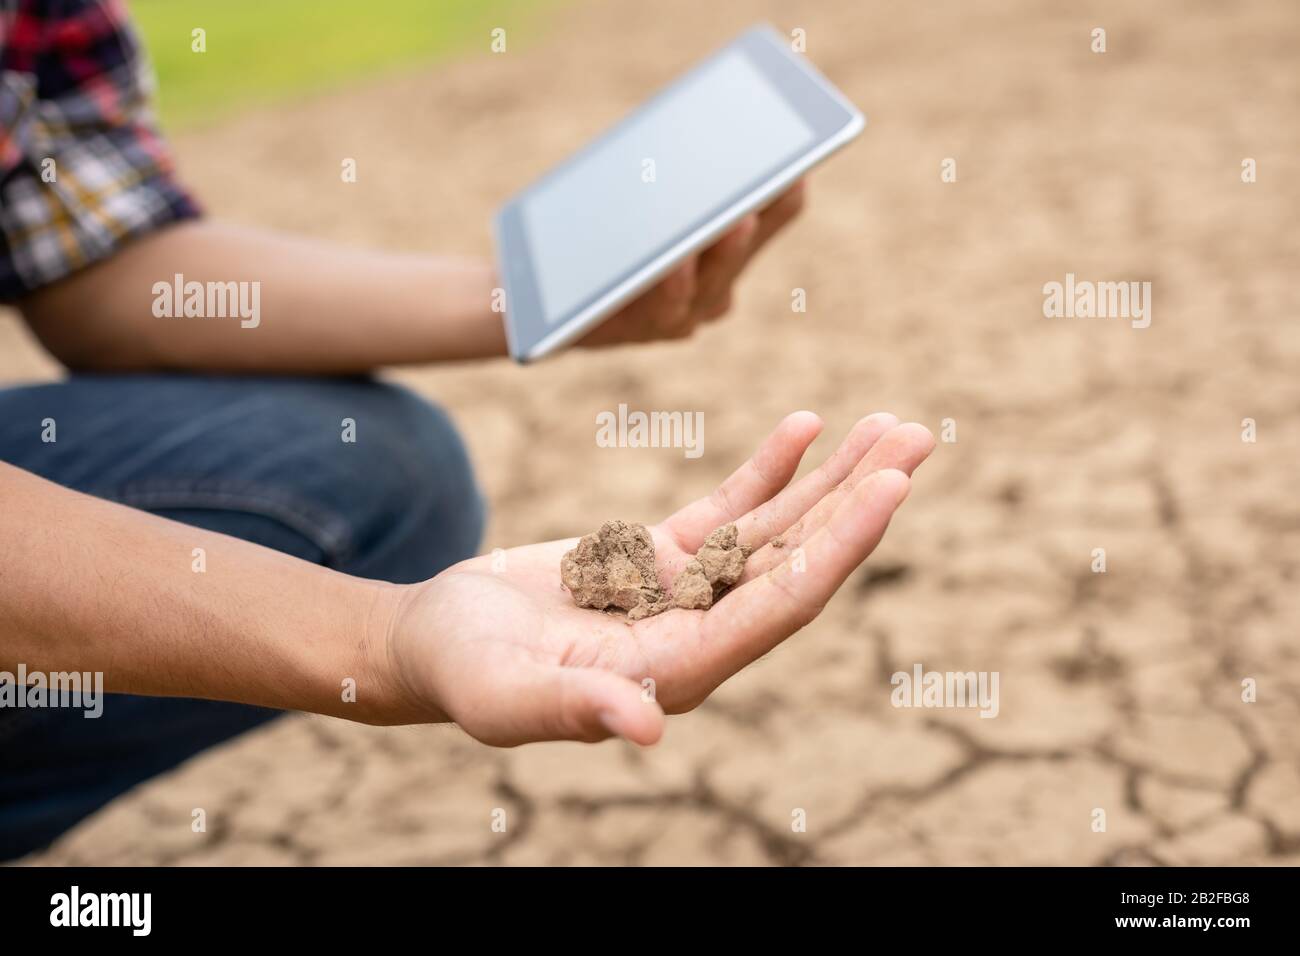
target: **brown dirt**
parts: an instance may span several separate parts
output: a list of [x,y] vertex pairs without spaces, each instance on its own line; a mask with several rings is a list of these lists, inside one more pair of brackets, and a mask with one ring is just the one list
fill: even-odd
[[655,565],[655,547],[650,533],[644,525],[612,521],[604,523],[600,530],[583,536],[576,547],[562,555],[561,580],[579,607],[597,610],[615,609],[627,612],[636,619],[658,611],[662,596]]
[[730,523],[712,531],[697,552],[695,559],[689,562],[673,586],[673,598],[676,607],[707,609],[741,578],[749,552],[747,548],[739,544],[736,526]]
[[[671,719],[662,745],[645,753],[616,742],[488,750],[451,728],[384,729],[298,716],[205,755],[119,801],[34,860],[40,863],[748,863],[1243,864],[1300,863],[1300,653],[1299,377],[1300,145],[1300,6],[1264,1],[1064,4],[717,2],[579,3],[537,38],[512,34],[509,55],[475,58],[187,135],[177,145],[192,182],[218,214],[378,246],[486,253],[492,206],[681,69],[759,16],[807,31],[809,54],[872,118],[863,138],[812,178],[808,213],[761,256],[740,288],[733,315],[687,342],[560,358],[522,370],[504,363],[402,372],[399,378],[447,405],[463,427],[494,510],[487,548],[573,535],[600,513],[654,520],[715,486],[786,411],[812,407],[828,420],[815,460],[862,414],[882,408],[956,434],[939,445],[878,552],[805,631],[724,686],[696,713]],[[1042,317],[1042,285],[1065,275],[1154,281],[1152,328]],[[710,446],[698,461],[669,450],[597,448],[594,415],[624,401],[637,408],[700,409],[709,417]],[[889,675],[919,662],[929,669],[1000,670],[1001,714],[891,708]],[[0,378],[47,376],[52,367],[4,326]],[[360,182],[339,184],[339,157],[358,157]],[[1109,53],[1089,52],[1090,30],[1108,29]],[[1239,181],[1245,156],[1258,159],[1259,182]],[[958,182],[939,182],[944,157],[958,159]],[[1260,423],[1257,443],[1239,440],[1243,417]],[[791,313],[792,288],[806,290],[808,313]],[[1096,547],[1108,550],[1107,574],[1089,570]],[[195,807],[208,809],[207,833],[190,830]],[[1258,680],[1258,701],[1241,700],[1245,678]],[[494,809],[507,811],[507,832],[491,829]],[[1107,811],[1106,832],[1091,829],[1094,809]]]
[[667,589],[660,586],[653,538],[644,525],[616,521],[606,522],[598,531],[583,536],[576,547],[562,555],[561,580],[579,607],[601,610],[625,610],[629,621],[640,620],[674,608],[706,610],[741,577],[749,551],[738,543],[735,524],[727,524],[710,533],[693,558],[677,574]]

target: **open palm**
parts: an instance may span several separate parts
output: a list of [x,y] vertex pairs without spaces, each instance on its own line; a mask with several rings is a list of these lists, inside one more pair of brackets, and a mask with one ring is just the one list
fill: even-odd
[[803,454],[822,428],[819,418],[804,411],[786,417],[753,456],[709,496],[692,503],[652,528],[660,584],[667,589],[713,529],[735,521],[741,542],[753,549],[742,579],[708,611],[676,609],[640,621],[578,607],[560,583],[560,559],[577,539],[534,544],[460,563],[410,591],[390,633],[389,653],[408,694],[433,719],[452,719],[483,742],[507,746],[536,740],[567,739],[593,741],[617,734],[642,744],[655,743],[662,733],[664,714],[691,710],[723,681],[813,620],[850,573],[872,552],[908,491],[910,473],[933,449],[932,435],[919,424],[898,425],[893,415],[875,414],[859,421],[833,455],[805,478],[789,484]]

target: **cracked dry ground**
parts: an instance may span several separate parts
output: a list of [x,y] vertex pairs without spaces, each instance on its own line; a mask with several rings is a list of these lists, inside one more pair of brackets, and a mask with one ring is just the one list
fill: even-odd
[[[1281,3],[1100,4],[1079,12],[1057,5],[715,3],[576,4],[536,34],[514,30],[509,56],[471,59],[179,137],[181,161],[215,213],[381,245],[487,252],[486,216],[499,198],[747,22],[762,17],[807,30],[810,54],[872,117],[864,138],[813,178],[809,212],[760,261],[741,289],[734,316],[687,342],[618,352],[602,363],[574,354],[523,371],[502,365],[405,373],[399,377],[449,406],[463,426],[494,510],[487,548],[585,532],[599,516],[649,520],[711,488],[786,411],[812,407],[828,420],[815,459],[860,415],[883,407],[932,426],[955,418],[958,441],[939,445],[880,550],[807,630],[726,685],[697,713],[673,719],[660,747],[551,745],[493,752],[450,728],[378,729],[294,716],[142,787],[31,860],[38,863],[504,863],[1246,864],[1300,862],[1300,660],[1297,655],[1300,443],[1297,311],[1300,7]],[[1153,326],[1043,319],[1041,286],[1070,272],[1091,279],[1151,279]],[[594,415],[619,404],[706,412],[706,455],[595,448]],[[891,708],[888,675],[919,662],[928,669],[1000,671],[1001,714]],[[358,157],[361,182],[337,186],[341,155]],[[1098,23],[1108,28],[1110,53],[1090,54],[1086,37]],[[959,183],[938,183],[943,157],[958,157]],[[1241,157],[1258,159],[1260,182],[1239,183]],[[807,289],[808,314],[789,311],[794,286]],[[1240,441],[1242,418],[1258,420],[1258,443]],[[1108,573],[1090,573],[1092,549],[1106,548]],[[208,832],[191,833],[191,810],[207,810]],[[1258,701],[1241,701],[1242,679],[1258,681]],[[1107,811],[1107,831],[1092,832],[1093,808]],[[807,832],[791,831],[793,809],[806,811]],[[492,831],[494,809],[506,810],[506,833]]]

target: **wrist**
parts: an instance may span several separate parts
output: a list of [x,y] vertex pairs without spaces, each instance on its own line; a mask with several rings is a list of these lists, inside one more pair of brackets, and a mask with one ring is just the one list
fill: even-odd
[[[403,667],[400,646],[411,605],[420,598],[420,585],[400,585],[367,581],[370,591],[361,631],[360,672],[364,674],[368,700],[362,700],[358,692],[355,712],[342,715],[362,722],[380,725],[392,725],[446,722],[449,718],[427,694],[416,688]],[[420,640],[434,640],[434,635],[421,633]]]
[[508,353],[503,310],[503,292],[493,264],[487,259],[442,257],[430,264],[433,300],[438,303],[438,317],[439,357],[450,359],[476,359],[500,357]]
[[507,305],[504,288],[494,266],[490,262],[484,261],[478,264],[479,281],[486,290],[488,297],[488,317],[483,326],[484,330],[483,346],[488,357],[499,357],[508,356],[509,352],[506,325],[506,311]]

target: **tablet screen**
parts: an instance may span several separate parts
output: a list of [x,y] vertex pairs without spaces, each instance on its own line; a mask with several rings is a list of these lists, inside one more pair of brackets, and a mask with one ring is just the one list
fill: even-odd
[[699,224],[731,198],[791,159],[814,140],[814,131],[742,52],[732,51],[711,62],[687,83],[677,87],[533,192],[521,209],[523,227],[536,262],[541,304],[548,324],[554,324],[598,294],[612,276],[625,274],[650,259],[657,251]]

